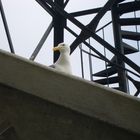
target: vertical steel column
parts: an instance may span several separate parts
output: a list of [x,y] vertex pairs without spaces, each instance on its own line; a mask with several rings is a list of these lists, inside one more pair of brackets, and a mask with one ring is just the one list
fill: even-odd
[[[66,22],[64,21],[66,21],[63,16],[61,16],[54,8],[55,12],[55,15],[53,19],[54,31],[54,46],[55,46],[64,41],[64,29]],[[54,0],[55,4],[56,3],[63,8],[64,8],[64,0]],[[59,55],[59,52],[54,52],[54,62],[58,59]]]
[[11,53],[15,53],[12,41],[9,30],[7,22],[4,11],[2,3],[2,1],[0,0],[0,10],[3,22],[5,30],[7,36],[8,42],[10,47]]
[[[118,11],[117,4],[114,4],[112,7],[112,19],[113,27],[114,35],[115,47],[120,53],[124,54],[124,49],[122,45],[121,29],[119,22],[119,15]],[[122,69],[117,68],[119,81],[119,86],[120,90],[125,92],[128,93],[127,84],[127,82],[126,71]],[[120,57],[116,57],[117,59],[117,64],[121,66],[121,67],[125,67],[125,65],[121,57],[120,55]]]

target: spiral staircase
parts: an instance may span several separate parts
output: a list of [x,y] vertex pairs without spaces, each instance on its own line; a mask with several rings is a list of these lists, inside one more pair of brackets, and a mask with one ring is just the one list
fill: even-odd
[[[135,1],[127,2],[127,0],[124,1],[124,3],[120,3],[120,2],[115,4],[112,9],[112,15],[114,32],[114,37],[116,49],[121,53],[125,55],[129,56],[129,54],[135,53],[139,52],[139,45],[138,47],[134,47],[131,45],[123,41],[124,39],[136,41],[138,42],[140,39],[140,34],[137,30],[137,26],[140,25],[140,17],[133,16],[135,17],[131,18],[124,18],[121,17],[125,14],[126,17],[127,17],[127,14],[138,11],[140,10],[140,1]],[[126,78],[123,79],[119,77],[119,73],[118,73],[120,70],[121,69],[111,64],[117,64],[121,66],[118,59],[120,58],[115,55],[114,55],[112,59],[109,61],[112,62],[107,64],[107,68],[103,70],[96,73],[92,74],[92,76],[97,77],[102,77],[102,78],[93,81],[104,85],[118,84],[119,85],[118,87],[113,87],[113,88],[118,90],[122,90],[120,85],[117,83],[119,83],[120,79],[121,79],[124,83],[127,77],[135,86],[137,90],[135,94],[133,95],[137,96],[139,94],[140,86],[140,82],[135,80],[124,72],[126,74],[122,75]],[[135,26],[136,28],[136,30],[134,31],[124,30],[121,28],[125,26],[129,26],[130,28]],[[127,87],[125,88],[127,89],[123,89],[123,91],[128,92]],[[128,84],[127,82],[126,85]],[[122,61],[121,63],[123,63]],[[115,75],[116,74],[118,75]],[[138,84],[135,84],[136,83]]]

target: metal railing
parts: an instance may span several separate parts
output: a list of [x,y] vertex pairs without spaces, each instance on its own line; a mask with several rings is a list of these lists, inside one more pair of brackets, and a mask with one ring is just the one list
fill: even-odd
[[[81,67],[82,75],[83,79],[85,77],[84,74],[84,62],[83,64],[84,59],[83,54],[84,53],[88,55],[89,55],[89,65],[90,71],[89,69],[90,76],[90,80],[93,81],[94,81],[93,78],[94,80],[93,72],[93,68],[92,59],[95,58],[102,60],[105,64],[105,69],[107,70],[107,67],[108,69],[108,64],[111,64],[111,66],[115,66],[116,68],[121,69],[126,71],[128,80],[132,82],[136,88],[136,93],[134,94],[135,93],[131,93],[132,95],[137,96],[139,95],[140,89],[140,82],[135,80],[132,78],[133,76],[138,78],[136,79],[140,79],[140,75],[133,71],[125,67],[123,67],[116,63],[112,62],[108,59],[104,59],[104,58],[97,55],[93,54],[94,51],[89,48],[89,51],[88,51],[82,48],[84,47],[81,46],[86,45],[88,44],[81,44],[79,46],[81,58]],[[112,22],[111,20],[110,22],[106,24],[96,31],[96,33],[100,31],[102,32],[103,39],[105,39],[105,31],[104,31],[106,27],[110,25]],[[107,71],[106,71],[106,75],[108,76],[106,76],[108,83],[107,81],[107,86],[110,86],[109,81],[108,71]],[[104,57],[107,58],[106,54],[106,50],[104,47]],[[93,46],[90,42],[90,38],[88,42],[89,46],[92,46],[93,48]],[[138,43],[138,47],[139,45],[139,41],[137,41]],[[129,86],[129,82],[128,84],[128,88],[130,88]],[[131,76],[131,77],[129,76],[130,74]]]

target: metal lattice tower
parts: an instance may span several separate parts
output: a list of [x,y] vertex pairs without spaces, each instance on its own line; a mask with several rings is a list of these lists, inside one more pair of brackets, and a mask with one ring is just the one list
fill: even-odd
[[[79,45],[81,55],[82,77],[84,77],[84,70],[85,68],[83,62],[83,54],[85,53],[89,55],[90,77],[91,80],[98,83],[109,86],[117,83],[117,87],[113,87],[119,90],[129,93],[129,86],[128,81],[132,82],[136,88],[136,93],[133,95],[138,96],[140,89],[140,84],[139,80],[140,76],[140,67],[127,56],[130,54],[135,53],[139,51],[139,46],[140,34],[138,30],[140,23],[140,17],[136,17],[136,12],[140,10],[140,1],[138,0],[128,2],[127,0],[108,0],[106,4],[102,7],[81,11],[70,13],[64,10],[68,3],[69,5],[69,0],[36,0],[40,6],[46,10],[50,15],[53,19],[40,41],[30,58],[30,60],[34,60],[51,31],[54,28],[54,38],[53,43],[55,47],[59,43],[64,41],[64,29],[71,33],[75,38],[71,44],[71,55]],[[11,52],[11,53],[15,53],[7,23],[5,16],[3,6],[0,0],[0,8],[3,21]],[[93,72],[92,57],[97,58],[105,62],[105,68],[97,72]],[[104,39],[106,36],[104,33],[104,29],[111,24],[112,28],[114,37],[114,45],[111,44]],[[109,22],[99,29],[97,29],[98,24],[104,16],[109,10],[112,16],[110,22]],[[86,15],[91,14],[96,14],[86,26],[81,22],[76,19],[76,17]],[[102,53],[91,43],[90,39],[94,40],[100,44],[104,49],[104,53]],[[78,34],[70,27],[68,27],[67,21],[73,22],[72,23],[79,28],[82,31]],[[132,46],[128,43],[124,42],[124,39],[132,40],[137,42],[137,48]],[[123,26],[135,26],[137,30],[133,31],[123,30]],[[130,12],[134,12],[134,17],[130,17],[124,18],[122,16]],[[108,51],[113,54],[112,59],[108,58],[106,51]],[[58,58],[60,53],[54,53],[54,63]],[[87,51],[83,49],[82,45],[83,45],[90,49]],[[102,31],[102,36],[98,35],[98,31]],[[137,81],[133,76],[136,77]],[[127,69],[126,65],[129,67]],[[99,77],[95,78],[92,77]]]

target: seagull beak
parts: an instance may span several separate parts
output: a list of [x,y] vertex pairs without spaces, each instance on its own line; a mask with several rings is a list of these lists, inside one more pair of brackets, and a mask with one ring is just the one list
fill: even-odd
[[59,51],[60,49],[61,48],[57,46],[53,48],[53,51]]

